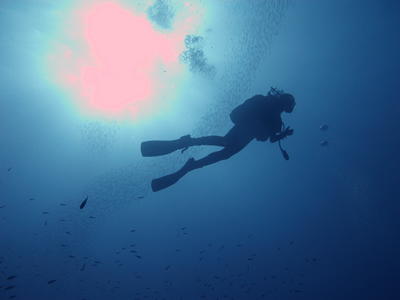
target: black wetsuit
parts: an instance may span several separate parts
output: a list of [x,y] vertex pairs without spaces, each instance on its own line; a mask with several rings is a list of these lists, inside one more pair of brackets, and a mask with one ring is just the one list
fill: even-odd
[[267,141],[269,137],[272,143],[278,141],[277,134],[281,132],[282,128],[282,122],[281,117],[282,109],[279,108],[279,102],[272,96],[257,95],[245,101],[246,102],[234,109],[231,114],[231,119],[235,124],[225,136],[210,136],[198,138],[192,138],[192,145],[211,145],[224,147],[221,151],[214,152],[203,158],[197,161],[190,162],[190,170],[200,168],[228,158],[239,152],[249,144],[254,138],[258,141]]

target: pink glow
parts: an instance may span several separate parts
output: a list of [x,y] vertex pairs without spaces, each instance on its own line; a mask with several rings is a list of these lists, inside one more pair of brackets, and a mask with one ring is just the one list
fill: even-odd
[[150,76],[156,60],[161,58],[167,63],[177,59],[179,53],[173,50],[171,44],[164,36],[158,35],[144,17],[137,17],[112,3],[95,6],[93,11],[86,15],[85,22],[86,26],[85,37],[89,43],[91,49],[90,53],[95,64],[94,66],[81,66],[81,77],[83,88],[83,95],[89,97],[91,104],[107,110],[119,110],[128,105],[135,107],[140,102],[147,99],[152,92],[153,84]]

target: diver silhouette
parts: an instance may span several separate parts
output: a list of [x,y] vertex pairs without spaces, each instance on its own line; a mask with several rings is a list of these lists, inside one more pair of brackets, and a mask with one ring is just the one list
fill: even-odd
[[207,156],[198,160],[190,158],[182,168],[175,173],[159,178],[153,180],[151,185],[154,192],[164,189],[174,184],[187,173],[191,171],[229,158],[243,149],[254,139],[264,142],[270,139],[271,144],[279,141],[279,146],[285,159],[289,159],[287,152],[281,148],[280,140],[292,135],[294,130],[289,127],[286,128],[281,118],[281,112],[291,113],[296,105],[295,99],[292,95],[271,87],[271,89],[266,96],[258,95],[252,97],[237,107],[231,112],[230,117],[234,125],[225,136],[209,136],[197,138],[193,138],[188,135],[184,136],[177,140],[167,141],[146,141],[141,144],[141,152],[144,157],[159,156],[171,153],[179,149],[183,149],[182,153],[189,147],[193,146],[208,145],[224,147],[222,150],[211,153]]

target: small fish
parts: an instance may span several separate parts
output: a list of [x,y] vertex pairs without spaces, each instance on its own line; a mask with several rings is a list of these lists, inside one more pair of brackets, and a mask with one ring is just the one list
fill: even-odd
[[30,198],[29,201],[32,201],[36,199]]
[[141,259],[142,257],[138,255],[134,255],[138,258]]
[[9,286],[5,288],[5,290],[9,290],[15,287],[16,286]]
[[56,278],[55,280],[51,280],[46,283],[49,284],[56,282],[54,281],[58,281],[57,280]]
[[89,216],[89,218],[94,219],[96,218],[93,216]]
[[293,241],[289,244],[291,245],[295,242]]
[[303,258],[308,262],[310,261],[306,258]]
[[12,299],[16,297],[16,295],[13,295],[8,298],[11,299]]
[[49,212],[42,212],[42,214],[49,214]]
[[312,258],[311,258],[315,263],[317,260],[318,259]]
[[137,251],[132,250],[129,252],[133,253],[137,253]]
[[208,244],[208,246],[212,246],[212,244]]
[[88,195],[85,200],[81,203],[80,208],[81,209],[83,209],[85,206],[88,199]]
[[11,280],[15,278],[17,275],[11,275],[13,276],[9,276],[7,279],[7,280]]
[[145,197],[143,196],[139,196],[138,199],[143,199]]
[[253,235],[251,234],[247,237],[249,238]]
[[45,226],[46,226],[48,222],[46,219]]
[[217,276],[213,276],[217,279],[219,279],[221,278]]
[[223,244],[220,248],[221,251],[224,247],[224,246]]
[[322,141],[321,144],[321,146],[325,146],[329,145],[329,142],[327,141]]
[[181,230],[184,230],[188,227],[184,226],[186,227],[181,228]]
[[102,262],[97,261],[94,261],[95,264],[100,264]]
[[242,245],[240,244],[236,245],[239,247],[242,247]]
[[130,232],[136,232],[138,230],[130,230]]
[[327,126],[329,125],[322,125],[321,127],[320,125],[320,130],[323,131],[327,131],[329,127]]
[[86,263],[84,263],[81,269],[81,271],[83,271],[85,267]]
[[67,247],[67,245],[63,244],[60,245],[63,247]]
[[63,222],[67,221],[65,219],[61,219],[62,223]]
[[66,234],[71,235],[71,233],[69,232],[65,232]]
[[67,206],[67,204],[62,203],[59,205],[63,206]]
[[4,205],[0,207],[1,208],[3,208],[7,205]]
[[204,258],[202,257],[198,260],[200,261]]
[[177,252],[178,252],[181,250],[179,249],[174,250]]
[[11,167],[7,170],[9,171],[13,168]]
[[169,264],[165,269],[166,270],[168,270],[170,266]]
[[282,247],[278,247],[280,248],[277,248],[277,250],[281,250]]

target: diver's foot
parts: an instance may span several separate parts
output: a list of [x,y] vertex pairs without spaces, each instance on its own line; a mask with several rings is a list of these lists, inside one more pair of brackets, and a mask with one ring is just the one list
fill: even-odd
[[189,135],[191,134],[186,134],[188,135],[185,135],[181,137],[180,136],[180,141],[187,141],[185,142],[192,140],[191,136]]
[[186,173],[190,171],[195,169],[196,167],[196,162],[194,158],[190,158],[185,164],[182,168],[181,171],[182,171]]

